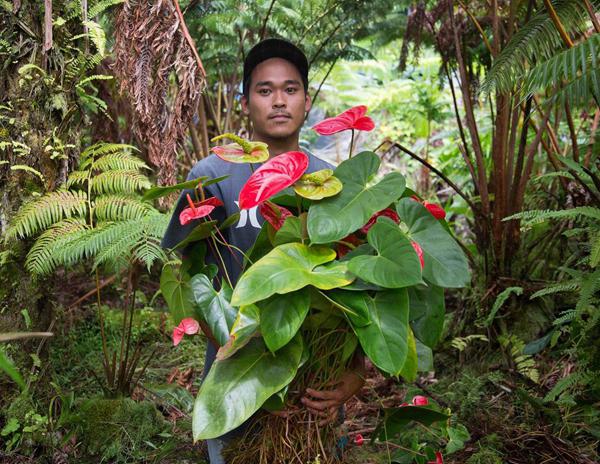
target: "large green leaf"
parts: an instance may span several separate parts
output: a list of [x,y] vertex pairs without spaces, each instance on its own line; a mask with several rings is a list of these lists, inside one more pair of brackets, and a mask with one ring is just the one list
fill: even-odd
[[240,425],[255,413],[268,398],[281,390],[292,381],[300,364],[303,350],[302,338],[298,335],[289,343],[275,354],[270,353],[260,338],[254,338],[242,349],[228,359],[215,361],[201,387],[194,405],[192,428],[194,441],[219,437]]
[[231,294],[231,290],[224,282],[222,289],[217,292],[214,288],[210,279],[205,274],[198,274],[193,276],[190,282],[198,314],[208,325],[212,333],[220,346],[225,345],[229,338],[229,334],[237,315],[236,309],[230,304]]
[[294,242],[298,242],[302,241],[302,222],[301,218],[292,216],[285,219],[283,226],[275,233],[273,241],[274,246],[280,245],[286,243]]
[[190,284],[190,278],[188,274],[175,266],[168,264],[163,267],[160,279],[160,288],[175,324],[178,324],[183,318],[194,316],[194,299],[192,290]]
[[409,198],[403,198],[397,204],[397,211],[402,221],[408,226],[410,238],[418,243],[423,250],[424,262],[423,277],[428,281],[440,287],[463,287],[469,284],[470,276],[467,260],[463,252],[454,239],[423,205]]
[[177,243],[173,249],[179,249],[193,242],[199,241],[209,237],[215,228],[218,221],[213,220],[211,221],[203,221],[192,229],[192,231],[181,242]]
[[369,302],[371,298],[365,291],[359,291],[349,292],[341,290],[331,290],[324,294],[333,301],[335,305],[342,309],[351,321],[352,325],[355,327],[363,327],[371,323],[370,319]]
[[414,406],[410,405],[402,407],[384,409],[383,419],[378,425],[376,429],[373,433],[373,436],[378,436],[380,440],[385,441],[406,430],[406,426],[413,421],[418,422],[426,426],[428,426],[436,422],[444,421],[448,420],[449,416],[436,410],[429,406]]
[[367,235],[368,242],[377,252],[376,256],[366,255],[356,256],[349,261],[349,270],[358,277],[364,280],[386,288],[402,288],[422,283],[421,269],[419,259],[410,241],[395,223],[387,218],[379,218],[377,222],[372,226]]
[[424,344],[418,339],[416,339],[416,347],[418,362],[418,372],[428,372],[434,370],[433,361],[433,354],[432,349]]
[[407,358],[409,330],[408,321],[409,312],[407,291],[403,289],[379,291],[375,297],[368,296],[367,301],[371,324],[363,327],[353,327],[363,349],[372,362],[383,371],[395,376],[401,373]]
[[8,358],[4,353],[4,352],[0,350],[0,370],[6,373],[13,381],[19,385],[22,390],[26,390],[26,385],[21,375],[18,370]]
[[282,294],[291,292],[312,284],[317,288],[328,289],[349,284],[354,279],[347,274],[346,263],[335,263],[331,266],[319,266],[335,259],[336,253],[330,248],[323,246],[309,246],[299,243],[286,243],[275,248],[251,266],[240,278],[233,292],[232,303],[235,306],[247,305],[267,298],[277,293]]
[[417,351],[416,340],[414,335],[411,329],[409,327],[408,334],[407,355],[406,360],[403,367],[401,372],[401,376],[408,382],[414,382],[416,379],[418,368],[418,356]]
[[410,314],[409,318],[416,337],[427,346],[434,348],[438,342],[441,336],[443,328],[445,311],[444,289],[433,285],[427,287],[423,286],[412,287],[408,289],[410,310]]
[[295,292],[272,296],[268,299],[257,304],[260,309],[260,325],[261,333],[266,344],[270,351],[274,352],[284,346],[295,336],[303,322],[310,308],[310,294],[308,288],[304,288]]
[[146,190],[143,196],[143,200],[152,200],[169,194],[175,191],[187,189],[194,189],[201,183],[204,187],[221,181],[230,176],[227,175],[212,179],[205,176],[190,180],[177,184],[169,186],[156,186]]
[[257,334],[260,324],[260,309],[254,304],[240,307],[235,320],[231,328],[227,343],[219,348],[216,359],[226,359],[232,355],[248,343],[252,337]]
[[320,201],[311,206],[308,216],[308,233],[312,243],[317,244],[329,243],[342,239],[352,232],[365,225],[374,213],[387,207],[402,195],[405,188],[405,179],[400,173],[396,172],[387,173],[379,182],[375,177],[381,162],[375,153],[369,152],[362,152],[340,164],[333,174],[343,183],[343,190],[337,195]]

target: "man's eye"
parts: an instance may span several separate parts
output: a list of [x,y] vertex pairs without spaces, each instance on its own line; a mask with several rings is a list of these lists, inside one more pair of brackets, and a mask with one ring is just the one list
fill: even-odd
[[298,90],[295,88],[291,87],[286,89],[288,93],[294,93]]
[[258,93],[262,95],[268,95],[270,93],[270,89],[266,89],[267,88],[263,89],[259,89]]

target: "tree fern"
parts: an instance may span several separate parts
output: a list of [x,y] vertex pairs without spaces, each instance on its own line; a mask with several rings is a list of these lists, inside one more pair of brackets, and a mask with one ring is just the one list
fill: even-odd
[[96,194],[117,193],[132,193],[144,189],[150,188],[151,185],[149,179],[144,175],[134,170],[112,170],[99,173],[90,180],[92,192]]
[[85,216],[87,212],[87,195],[80,191],[59,190],[47,194],[34,201],[27,203],[18,211],[13,220],[11,225],[6,234],[8,239],[13,238],[17,236],[23,238],[31,236],[47,228],[65,218],[69,218],[75,216]]
[[504,218],[504,221],[513,220],[517,219],[521,220],[524,226],[528,226],[544,222],[551,219],[571,219],[569,220],[581,219],[582,217],[596,220],[600,220],[600,209],[586,206],[569,209],[555,211],[549,210],[535,210],[523,212]]
[[116,151],[105,154],[94,163],[94,168],[101,171],[116,170],[130,170],[149,169],[149,167],[140,159],[125,151]]
[[[544,9],[540,11],[515,34],[494,61],[493,65],[481,87],[481,91],[485,93],[489,92],[495,88],[502,92],[511,90],[527,71],[537,63],[551,58],[560,50],[564,48],[563,42],[547,11]],[[554,0],[552,4],[563,25],[569,30],[577,29],[587,22],[587,14],[583,0]],[[600,5],[600,0],[590,0],[596,10]]]
[[79,167],[80,170],[88,169],[97,159],[110,154],[128,152],[136,148],[127,144],[123,144],[99,142],[86,148],[81,154],[80,158]]
[[148,204],[141,202],[139,198],[121,194],[112,194],[99,197],[95,202],[93,208],[95,218],[99,221],[116,221],[134,219],[138,219],[149,213],[153,208]]

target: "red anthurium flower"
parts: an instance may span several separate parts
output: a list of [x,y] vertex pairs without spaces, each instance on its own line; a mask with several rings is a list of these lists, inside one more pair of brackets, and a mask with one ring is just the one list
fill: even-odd
[[446,215],[445,211],[441,206],[437,204],[424,201],[423,204],[436,219],[444,219]]
[[262,216],[273,226],[275,230],[279,230],[283,225],[287,217],[292,216],[292,213],[287,209],[283,207],[276,205],[271,202],[267,201],[259,204],[259,211]]
[[212,147],[211,150],[219,157],[225,161],[236,163],[257,163],[266,161],[269,157],[268,145],[263,142],[257,142],[249,141],[230,133],[226,133],[213,138],[211,142],[224,138],[233,139],[235,143],[219,146]]
[[[346,242],[351,244],[357,246],[363,243],[360,238],[353,234],[351,234],[341,240],[342,242]],[[339,243],[337,249],[337,258],[339,259],[351,251],[351,248],[346,245]]]
[[426,464],[442,464],[444,463],[442,455],[438,450],[435,454],[436,458],[436,460],[434,461],[428,461],[428,463]]
[[276,156],[265,163],[252,174],[240,191],[239,200],[239,206],[240,210],[252,208],[265,201],[282,190],[294,184],[304,173],[308,166],[308,158],[306,154],[296,151],[290,151]]
[[428,401],[427,397],[419,395],[417,395],[413,398],[412,403],[415,406],[424,406],[428,405]]
[[323,120],[311,128],[321,135],[331,135],[338,132],[351,129],[365,131],[371,131],[375,126],[373,120],[369,117],[365,115],[367,107],[362,105],[351,108],[337,116]]
[[191,335],[195,334],[199,332],[199,323],[192,318],[184,318],[177,327],[174,328],[172,337],[174,346],[177,346],[181,341],[185,335]]
[[375,223],[378,217],[383,216],[390,218],[395,222],[398,223],[401,221],[398,215],[394,210],[390,208],[385,209],[380,211],[374,214],[369,220],[366,225],[361,228],[360,231],[366,234]]
[[418,256],[420,262],[421,268],[422,269],[424,268],[424,264],[423,251],[419,244],[417,242],[411,241],[411,244],[413,247]]
[[194,203],[188,193],[187,198],[190,207],[184,209],[180,214],[179,218],[182,226],[187,224],[193,220],[204,217],[211,213],[216,207],[224,205],[217,197],[211,197],[202,201]]
[[364,439],[361,433],[355,435],[354,440],[355,445],[360,446],[362,446],[364,442]]

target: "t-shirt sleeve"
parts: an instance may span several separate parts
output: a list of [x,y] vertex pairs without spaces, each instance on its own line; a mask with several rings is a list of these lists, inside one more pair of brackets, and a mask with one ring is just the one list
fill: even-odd
[[[199,220],[192,221],[184,226],[180,225],[179,215],[188,204],[186,194],[190,194],[193,200],[195,197],[193,189],[185,189],[181,194],[176,204],[166,231],[161,242],[162,248],[172,248],[185,239],[194,228],[199,224]],[[215,177],[207,165],[201,161],[194,166],[187,177],[187,181],[204,176]],[[204,187],[205,197],[215,197],[222,201],[219,189],[216,184]],[[211,218],[221,224],[225,219],[225,210],[221,207],[217,207],[211,214]]]

